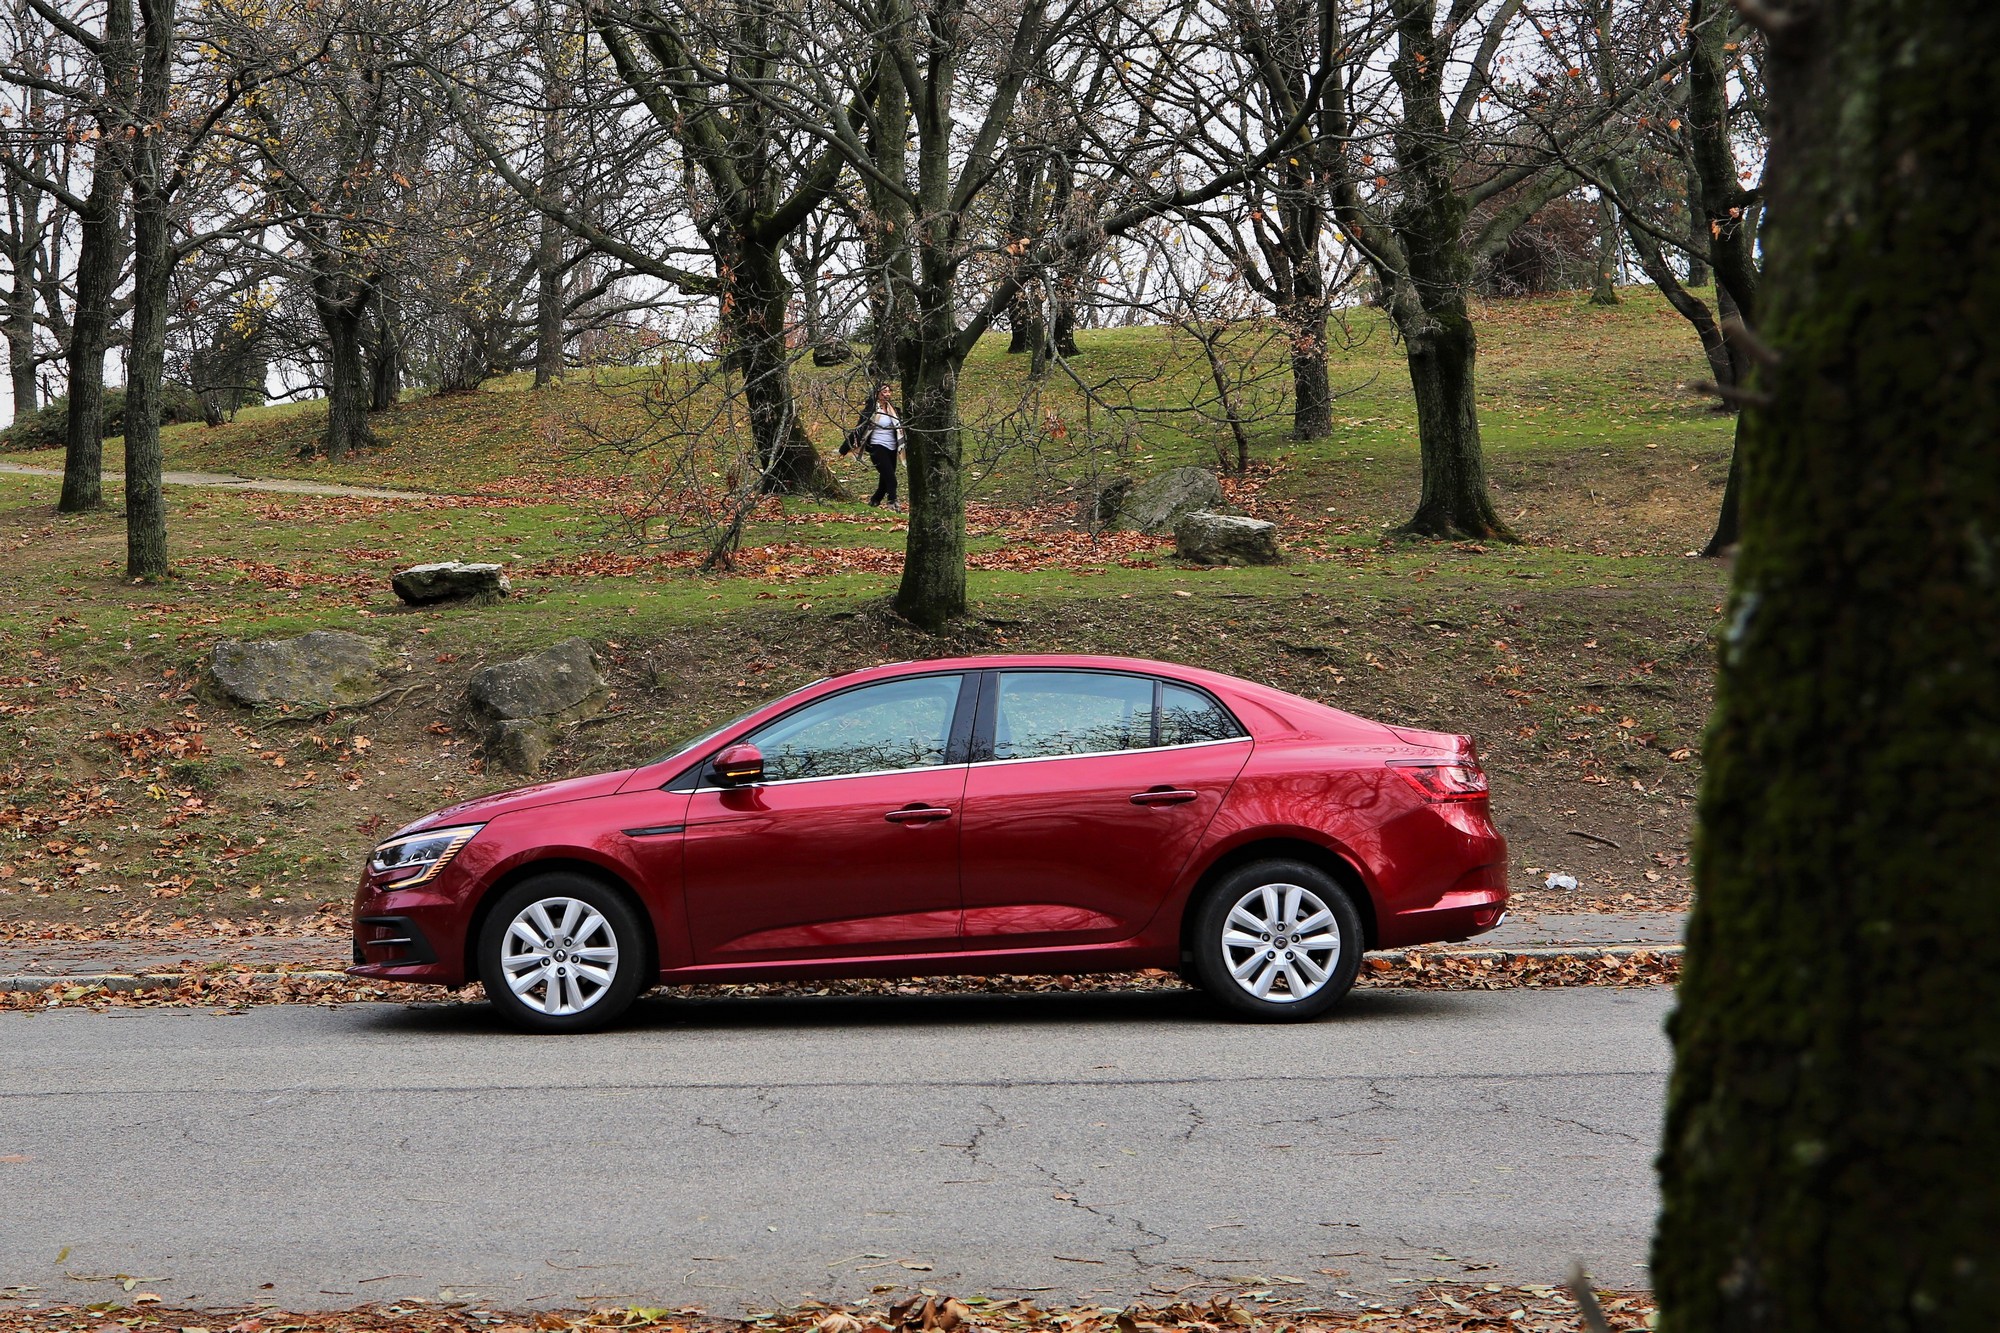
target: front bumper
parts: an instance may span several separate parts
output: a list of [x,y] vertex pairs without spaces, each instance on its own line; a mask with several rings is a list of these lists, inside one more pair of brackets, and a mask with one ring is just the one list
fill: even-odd
[[464,913],[442,878],[415,890],[378,889],[365,880],[355,900],[352,939],[353,964],[346,971],[359,978],[456,986],[465,982]]

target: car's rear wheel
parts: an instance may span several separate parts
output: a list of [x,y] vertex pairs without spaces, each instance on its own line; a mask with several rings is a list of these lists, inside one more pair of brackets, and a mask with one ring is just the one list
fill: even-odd
[[1306,1021],[1325,1014],[1347,994],[1357,974],[1364,942],[1360,915],[1347,891],[1323,870],[1299,861],[1269,860],[1238,867],[1213,885],[1198,909],[1192,932],[1193,969],[1203,990],[1231,1013],[1262,1022]]
[[528,879],[506,891],[487,915],[478,944],[479,972],[489,999],[508,1024],[530,1032],[561,1033],[595,1030],[616,1021],[644,987],[647,956],[640,918],[621,894],[594,880],[576,874],[552,873]]

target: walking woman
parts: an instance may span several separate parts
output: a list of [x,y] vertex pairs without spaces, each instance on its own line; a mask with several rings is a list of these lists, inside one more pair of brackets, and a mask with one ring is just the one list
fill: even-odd
[[898,507],[896,467],[905,443],[904,429],[891,399],[890,386],[883,384],[878,387],[871,404],[864,411],[849,440],[863,448],[869,461],[876,467],[879,479],[878,486],[868,502],[872,507],[886,502],[893,509]]

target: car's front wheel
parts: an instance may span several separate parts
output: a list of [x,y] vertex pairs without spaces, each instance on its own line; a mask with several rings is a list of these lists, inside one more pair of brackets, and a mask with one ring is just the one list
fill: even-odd
[[1238,867],[1212,886],[1199,907],[1192,931],[1193,969],[1203,990],[1233,1014],[1260,1021],[1307,1021],[1328,1012],[1349,991],[1357,973],[1364,944],[1361,918],[1347,891],[1325,872],[1301,861],[1271,860]]
[[622,895],[592,879],[566,872],[536,876],[507,890],[488,913],[477,946],[480,975],[489,999],[508,1024],[530,1032],[565,1033],[599,1029],[618,1019],[643,988],[647,956],[640,919]]

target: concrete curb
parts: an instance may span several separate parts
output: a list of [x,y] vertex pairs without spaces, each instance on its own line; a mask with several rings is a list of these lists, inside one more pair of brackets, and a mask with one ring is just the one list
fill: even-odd
[[0,991],[38,992],[71,986],[92,987],[125,992],[172,988],[188,980],[205,976],[213,978],[230,977],[256,984],[273,984],[285,980],[335,981],[350,980],[344,972],[323,970],[295,970],[254,972],[42,975],[0,976]]
[[[172,988],[195,976],[228,977],[268,986],[285,980],[326,981],[352,980],[344,972],[326,970],[255,971],[254,972],[44,975],[0,976],[0,992],[37,992],[73,986],[128,992]],[[1400,964],[1415,956],[1431,960],[1458,960],[1501,963],[1516,959],[1627,959],[1639,955],[1665,957],[1681,956],[1683,944],[1621,944],[1611,945],[1543,946],[1509,948],[1427,948],[1375,951],[1367,956]]]

